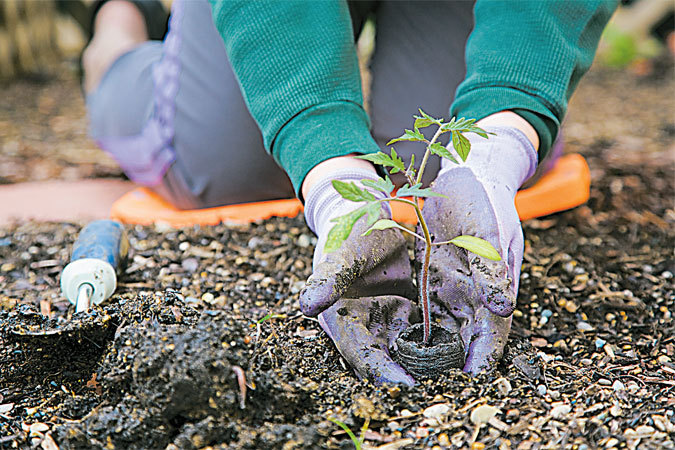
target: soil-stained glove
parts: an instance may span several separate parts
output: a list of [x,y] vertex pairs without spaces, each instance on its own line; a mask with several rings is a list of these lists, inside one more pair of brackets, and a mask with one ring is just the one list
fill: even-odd
[[[492,127],[485,130],[494,133],[487,140],[476,135],[470,135],[471,150],[466,162],[460,165],[444,160],[442,168],[431,188],[449,198],[432,197],[426,200],[423,211],[434,242],[447,241],[459,235],[472,235],[485,239],[497,249],[502,257],[501,261],[490,261],[451,244],[434,246],[431,253],[429,283],[432,320],[441,319],[441,325],[451,330],[460,332],[467,352],[464,370],[474,374],[492,367],[501,357],[511,326],[511,314],[515,308],[523,253],[523,233],[514,202],[517,190],[535,171],[537,164],[537,152],[523,133],[514,128]],[[417,244],[416,259],[421,263],[423,256],[423,245]]]
[[[303,313],[312,316],[319,315],[320,324],[335,343],[337,348],[350,365],[356,369],[359,375],[380,383],[384,382],[412,384],[413,380],[406,372],[391,360],[387,350],[401,330],[406,328],[418,309],[407,299],[416,298],[416,290],[412,282],[412,273],[405,241],[398,230],[386,230],[361,236],[367,230],[366,215],[356,222],[350,235],[337,250],[329,253],[323,252],[328,233],[335,223],[330,220],[345,215],[364,204],[343,199],[332,186],[332,180],[358,183],[364,179],[376,179],[374,172],[358,169],[337,171],[314,185],[306,197],[305,214],[308,225],[318,236],[313,262],[313,272],[300,295],[300,303]],[[381,217],[390,219],[391,215],[388,205],[384,202]],[[370,190],[378,198],[383,198],[384,193]]]
[[318,316],[321,325],[346,361],[352,366],[360,377],[365,377],[379,385],[383,383],[413,385],[415,380],[400,366],[391,359],[389,349],[394,348],[395,340],[399,334],[413,323],[420,322],[419,308],[406,298],[398,296],[383,296],[340,299]]

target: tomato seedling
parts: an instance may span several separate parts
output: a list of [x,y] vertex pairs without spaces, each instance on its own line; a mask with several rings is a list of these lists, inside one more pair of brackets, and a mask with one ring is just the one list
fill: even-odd
[[[407,182],[397,190],[388,175],[376,180],[365,179],[360,182],[363,186],[383,192],[388,196],[383,199],[377,199],[372,193],[353,182],[333,180],[332,186],[345,200],[366,203],[348,214],[332,219],[336,223],[329,232],[324,251],[329,252],[337,250],[349,236],[355,223],[366,214],[368,230],[362,235],[367,236],[374,231],[395,228],[422,240],[425,244],[420,284],[419,288],[423,320],[423,343],[428,346],[430,335],[430,308],[428,294],[428,281],[430,257],[432,246],[452,244],[491,260],[497,261],[501,260],[499,253],[489,242],[475,236],[461,235],[447,241],[433,243],[420,204],[420,198],[447,196],[422,187],[422,177],[430,155],[434,154],[459,165],[466,161],[470,152],[471,144],[464,134],[474,133],[486,139],[489,133],[475,125],[475,119],[453,118],[449,122],[429,116],[420,109],[420,116],[414,116],[413,130],[406,130],[402,136],[389,141],[387,145],[402,141],[420,142],[427,146],[418,170],[415,166],[414,154],[407,168],[392,146],[389,156],[382,151],[357,157],[381,166],[390,174],[403,173]],[[381,203],[393,201],[408,204],[414,208],[422,234],[415,233],[392,219],[380,219]],[[437,141],[443,133],[451,133],[452,147],[447,148]],[[432,138],[428,139],[420,130],[433,126],[437,128]]]

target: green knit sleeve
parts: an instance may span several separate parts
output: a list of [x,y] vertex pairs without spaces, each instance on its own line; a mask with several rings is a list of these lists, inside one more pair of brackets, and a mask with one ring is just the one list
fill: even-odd
[[467,42],[466,53],[467,75],[458,88],[451,109],[451,115],[469,117],[478,119],[503,110],[513,110],[531,123],[540,136],[540,158],[545,156],[557,134],[561,122],[566,112],[568,101],[582,76],[590,67],[603,29],[618,4],[618,0],[478,0],[475,6],[475,26]]
[[288,174],[297,192],[306,175],[316,164],[327,159],[352,153],[374,153],[379,149],[369,133],[369,120],[363,106],[360,77],[349,11],[346,1],[276,0],[210,0],[215,24],[224,41],[230,62],[237,78],[249,110],[261,129],[266,147]]

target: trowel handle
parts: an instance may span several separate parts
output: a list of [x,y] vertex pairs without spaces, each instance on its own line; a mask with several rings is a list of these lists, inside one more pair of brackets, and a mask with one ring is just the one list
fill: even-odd
[[75,305],[78,312],[88,309],[91,303],[98,304],[112,295],[117,285],[117,273],[128,255],[129,243],[122,224],[111,220],[100,220],[91,223],[82,229],[77,240],[74,244],[70,262],[64,269],[61,275],[61,289],[65,297]]
[[118,272],[120,264],[125,260],[128,253],[129,243],[122,224],[112,220],[101,220],[90,223],[81,230],[78,238],[74,244],[71,258],[71,262],[79,259],[88,258],[98,259],[106,262],[111,265],[114,270]]

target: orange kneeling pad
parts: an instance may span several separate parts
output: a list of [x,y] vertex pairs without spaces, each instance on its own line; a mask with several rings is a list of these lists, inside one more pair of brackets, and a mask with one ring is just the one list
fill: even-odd
[[[197,225],[213,225],[223,222],[247,223],[276,216],[287,217],[294,217],[302,211],[302,205],[298,199],[289,199],[240,204],[195,210],[179,210],[147,188],[137,188],[123,196],[114,203],[111,210],[111,218],[125,223],[147,225],[160,222],[175,227]],[[590,170],[584,158],[578,154],[569,154],[561,157],[553,168],[534,185],[517,193],[515,203],[519,216],[522,221],[579,206],[588,200],[590,193]],[[417,222],[413,207],[397,202],[391,202],[394,219],[406,223],[413,224]]]

